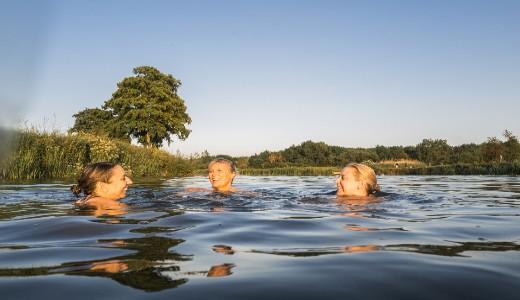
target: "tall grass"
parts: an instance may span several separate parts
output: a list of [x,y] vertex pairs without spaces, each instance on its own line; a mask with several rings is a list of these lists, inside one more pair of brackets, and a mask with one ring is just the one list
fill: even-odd
[[[405,167],[401,165],[397,168],[392,164],[385,164],[373,163],[369,164],[375,171],[379,175],[514,175],[520,175],[520,162],[514,162],[512,163],[505,163],[483,164],[478,165],[464,164],[429,166],[422,164],[409,165]],[[331,175],[335,172],[340,171],[342,167],[295,167],[269,168],[260,169],[256,168],[248,168],[240,170],[240,174],[258,176],[324,176]]]
[[126,142],[88,134],[66,135],[54,132],[50,133],[31,130],[24,131],[15,133],[11,141],[10,151],[4,151],[0,164],[0,179],[5,180],[63,179],[76,177],[85,165],[92,162],[107,161],[118,162],[135,177],[164,177],[187,176],[192,174],[192,163],[188,160],[161,150],[152,148],[147,148],[131,145]]
[[[0,129],[0,180],[15,181],[20,180],[59,179],[75,178],[85,165],[92,162],[109,161],[121,163],[125,169],[135,177],[170,177],[189,176],[195,174],[207,174],[207,170],[198,170],[207,163],[202,158],[188,159],[154,148],[147,148],[131,145],[126,142],[88,134],[69,135],[53,132],[49,133],[30,130],[15,132]],[[479,164],[461,164],[429,166],[421,162],[413,161],[399,161],[399,167],[395,168],[395,161],[386,161],[378,163],[366,161],[378,174],[395,175],[520,175],[520,162]],[[276,176],[280,175],[297,176],[308,176],[331,175],[335,172],[340,171],[341,166],[318,167],[308,166],[288,166],[276,168],[244,168],[239,171],[242,175],[265,176]]]
[[337,167],[282,167],[280,168],[271,168],[267,169],[251,168],[242,169],[238,172],[243,175],[262,176],[280,176],[284,175],[289,176],[316,176],[333,175],[333,173],[338,171],[341,169]]
[[471,164],[458,164],[448,165],[426,166],[407,168],[374,168],[378,174],[395,175],[509,175],[513,176],[520,175],[520,162],[509,162],[505,163]]

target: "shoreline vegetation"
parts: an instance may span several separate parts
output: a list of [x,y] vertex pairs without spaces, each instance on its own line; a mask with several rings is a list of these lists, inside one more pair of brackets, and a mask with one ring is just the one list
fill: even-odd
[[12,131],[0,130],[0,138],[4,144],[0,153],[0,180],[7,181],[40,180],[59,179],[64,180],[76,178],[86,164],[93,162],[105,161],[118,162],[134,177],[176,177],[189,176],[193,174],[190,162],[178,155],[173,155],[157,148],[149,148],[133,145],[126,141],[86,133],[70,134],[64,134],[56,132],[39,132],[35,130]]
[[[395,176],[404,175],[502,175],[515,176],[520,175],[520,163],[495,163],[475,165],[467,164],[428,166],[424,166],[412,168],[402,168],[398,169],[385,167],[378,163],[366,164],[373,168],[378,176],[385,175]],[[330,176],[339,171],[342,167],[284,167],[280,168],[256,169],[251,168],[240,170],[240,175],[259,176]]]
[[277,152],[266,151],[247,157],[233,157],[225,155],[210,155],[207,151],[187,157],[180,154],[173,154],[157,148],[133,145],[126,141],[88,133],[73,133],[43,132],[31,129],[13,131],[0,128],[0,138],[2,142],[0,149],[0,180],[21,182],[27,180],[73,180],[85,165],[92,162],[105,161],[119,162],[135,179],[181,177],[197,175],[206,175],[207,164],[216,157],[224,157],[233,160],[238,164],[239,174],[257,176],[331,176],[349,162],[359,162],[367,164],[373,168],[378,175],[520,175],[520,145],[515,137],[506,130],[505,143],[493,137],[481,144],[469,144],[457,146],[449,146],[445,140],[424,140],[416,146],[378,146],[374,148],[346,148],[308,141]]
[[[177,93],[182,83],[172,75],[164,73],[151,66],[142,66],[132,69],[134,74],[121,80],[111,98],[98,107],[85,109],[73,115],[75,120],[74,125],[67,133],[50,132],[33,129],[17,130],[0,128],[0,181],[19,182],[25,181],[74,180],[86,164],[104,161],[120,163],[136,181],[207,174],[208,163],[217,157],[227,158],[235,162],[241,175],[271,176],[285,175],[300,176],[332,175],[346,165],[353,162],[366,164],[372,167],[378,175],[520,175],[520,141],[508,129],[503,132],[504,141],[494,136],[479,144],[470,143],[451,147],[445,139],[423,139],[418,145],[404,146],[386,146],[378,145],[372,148],[352,148],[328,145],[323,142],[306,141],[279,151],[265,151],[251,156],[233,157],[226,155],[211,155],[206,151],[188,156],[173,154],[159,149],[164,141],[171,142],[173,136],[185,141],[192,131],[185,126],[192,124],[184,101]],[[138,142],[141,146],[133,145],[130,141]]]

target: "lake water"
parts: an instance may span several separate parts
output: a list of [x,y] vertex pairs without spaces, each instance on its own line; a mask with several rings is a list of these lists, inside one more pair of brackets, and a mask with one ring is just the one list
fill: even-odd
[[373,201],[338,199],[329,193],[334,189],[333,177],[242,177],[236,179],[236,187],[255,193],[229,196],[182,192],[188,186],[208,187],[209,183],[202,176],[133,185],[125,199],[129,211],[96,216],[90,211],[81,211],[74,208],[72,195],[65,184],[0,185],[0,299],[220,299],[487,299],[520,299],[520,177],[457,176],[411,177],[383,176],[378,179],[386,195]]

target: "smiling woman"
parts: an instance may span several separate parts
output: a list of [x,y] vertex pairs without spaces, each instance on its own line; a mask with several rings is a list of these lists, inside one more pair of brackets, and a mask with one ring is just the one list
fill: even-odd
[[238,190],[231,186],[236,175],[236,168],[235,163],[229,160],[222,158],[217,158],[209,163],[208,168],[208,178],[211,184],[214,191],[219,192],[234,192]]
[[188,187],[184,192],[210,192],[229,193],[236,192],[239,190],[232,186],[234,179],[236,175],[236,166],[234,162],[230,160],[223,158],[217,158],[208,163],[208,179],[212,187],[212,189],[201,188],[197,187]]
[[100,162],[87,165],[78,180],[78,184],[71,187],[72,192],[78,197],[82,193],[86,196],[75,202],[78,207],[91,207],[101,211],[120,211],[124,210],[124,205],[117,200],[125,197],[128,186],[134,182],[126,175],[124,169],[118,164],[107,162]]

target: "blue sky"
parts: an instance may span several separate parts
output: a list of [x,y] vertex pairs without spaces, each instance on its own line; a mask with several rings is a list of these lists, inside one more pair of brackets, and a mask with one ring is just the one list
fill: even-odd
[[505,128],[520,136],[520,1],[243,1],[3,1],[0,7],[0,78],[2,85],[0,96],[4,108],[0,115],[0,125],[28,126],[65,131],[73,124],[72,115],[85,108],[99,107],[114,93],[118,80],[131,75],[135,66],[150,65],[181,80],[180,94],[184,99],[193,122],[189,127],[193,132],[186,141],[175,141],[168,149],[186,154],[207,150],[212,154],[248,155],[266,150],[278,150],[309,140],[350,147],[371,147],[377,145],[413,145],[425,138],[444,138],[452,145],[483,141],[490,136],[500,136]]

